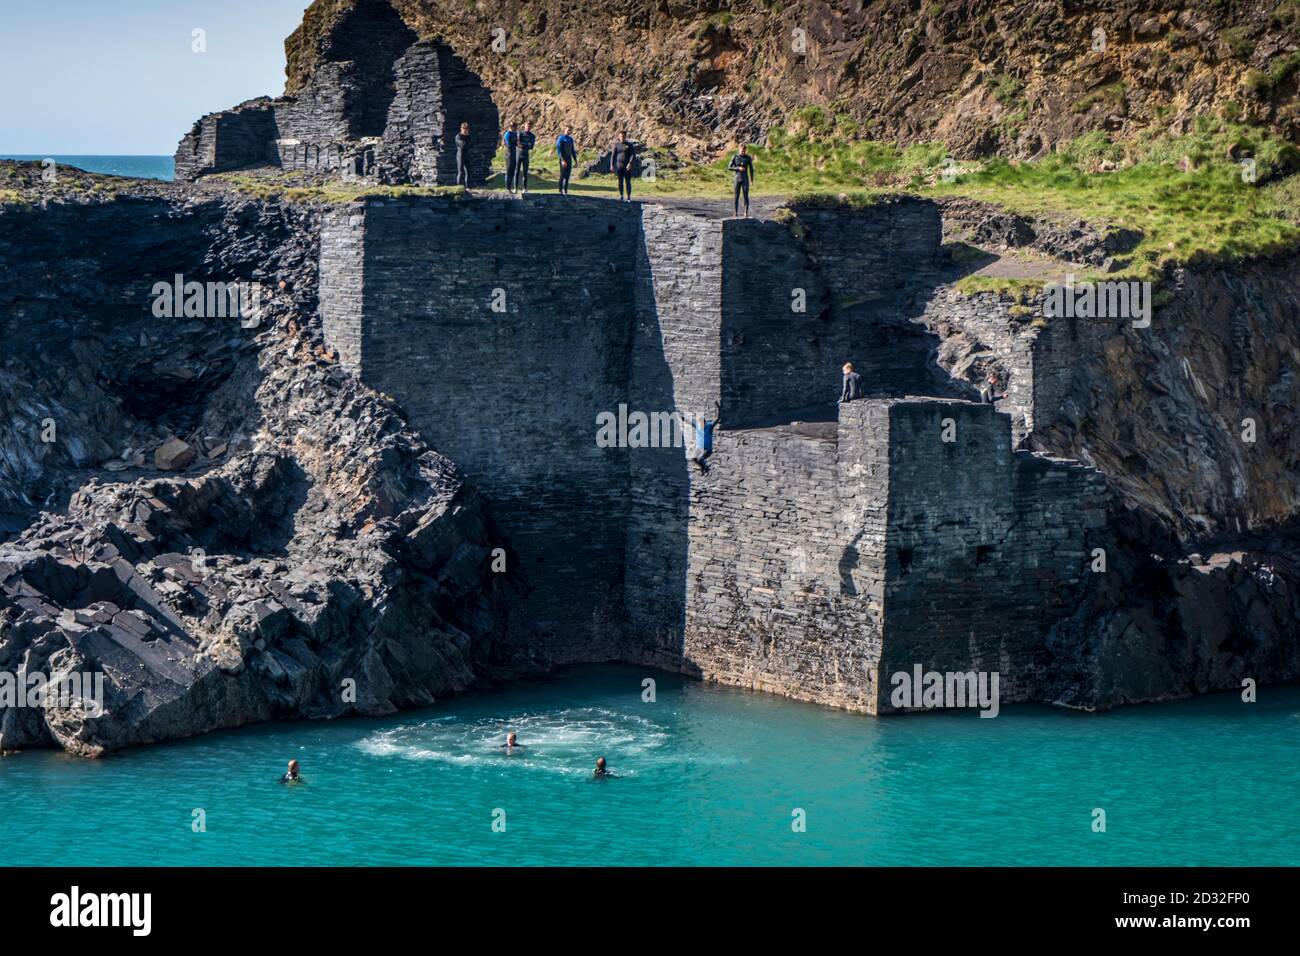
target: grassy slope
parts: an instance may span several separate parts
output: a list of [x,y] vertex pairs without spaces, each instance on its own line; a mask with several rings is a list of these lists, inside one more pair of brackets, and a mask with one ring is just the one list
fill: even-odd
[[[1121,148],[1096,135],[1081,138],[1043,161],[1013,164],[1000,160],[955,165],[941,144],[929,143],[900,149],[891,144],[839,138],[831,131],[774,132],[767,147],[755,146],[755,194],[801,197],[835,196],[845,201],[866,201],[882,192],[907,191],[936,196],[966,196],[994,203],[1017,213],[1063,222],[1085,219],[1091,223],[1139,230],[1144,235],[1123,275],[1154,279],[1170,263],[1230,261],[1300,248],[1300,177],[1279,178],[1279,173],[1298,164],[1293,148],[1253,129],[1220,121],[1206,121],[1188,136],[1156,138]],[[731,181],[725,156],[712,165],[666,169],[637,183],[638,196],[695,195],[730,197]],[[537,192],[554,189],[554,160],[543,154],[534,162],[530,185]],[[610,175],[574,179],[574,193],[613,194],[616,186]],[[1256,182],[1247,182],[1234,156],[1254,156]],[[490,185],[501,187],[499,175]]]

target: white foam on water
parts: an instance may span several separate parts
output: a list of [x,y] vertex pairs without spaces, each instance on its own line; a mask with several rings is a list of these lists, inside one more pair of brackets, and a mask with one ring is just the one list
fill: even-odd
[[[591,707],[518,714],[510,716],[464,720],[453,717],[436,718],[372,733],[355,745],[372,757],[438,761],[453,764],[481,764],[487,767],[531,769],[574,775],[589,775],[596,756],[604,755],[619,775],[635,775],[635,770],[626,763],[675,762],[680,759],[663,751],[671,737],[665,728],[646,718],[598,707]],[[515,731],[523,748],[506,755],[502,745],[509,731]]]

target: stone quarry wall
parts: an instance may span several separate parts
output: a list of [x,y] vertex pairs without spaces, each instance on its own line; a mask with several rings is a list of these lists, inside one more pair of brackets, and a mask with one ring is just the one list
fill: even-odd
[[691,494],[690,549],[683,658],[685,670],[711,680],[876,713],[876,674],[883,636],[878,582],[871,581],[879,562],[883,512],[862,507],[885,489],[882,470],[872,467],[877,443],[859,443],[850,509],[840,500],[841,474],[834,425],[756,429],[722,433],[709,475],[695,482]]
[[[633,211],[615,204],[555,196],[522,203],[509,200],[462,200],[394,201],[372,200],[334,211],[324,224],[324,271],[336,273],[322,288],[322,309],[327,334],[342,358],[359,363],[367,383],[398,399],[433,445],[461,466],[489,496],[534,592],[515,609],[513,631],[527,637],[525,652],[555,662],[617,655],[618,618],[622,595],[628,486],[627,451],[596,446],[597,414],[627,404],[637,222]],[[598,236],[568,256],[559,251],[576,237]]]
[[884,558],[887,637],[881,671],[887,689],[889,675],[922,664],[926,670],[961,671],[970,669],[999,672],[1003,701],[1030,700],[1044,686],[1048,658],[1043,639],[1052,622],[1070,613],[1088,568],[1087,538],[1105,524],[1105,491],[1101,475],[1092,469],[1012,451],[1011,420],[992,406],[963,401],[888,400],[889,502]]
[[918,322],[944,277],[941,260],[942,222],[938,207],[926,201],[905,197],[882,201],[870,207],[793,205],[789,228],[804,249],[820,290],[831,345],[826,351],[840,350],[844,357],[832,363],[836,376],[844,360],[853,361],[867,395],[878,397],[906,395],[958,395],[949,376],[933,362],[934,337]]
[[[1085,536],[1100,517],[1099,478],[1084,468],[1013,453],[1011,419],[993,407],[940,398],[906,399],[892,389],[933,380],[932,335],[901,348],[908,361],[860,356],[866,367],[885,371],[867,387],[887,396],[834,410],[840,361],[872,343],[901,341],[893,330],[921,311],[937,251],[938,221],[925,203],[889,203],[873,225],[869,209],[847,211],[849,231],[833,229],[833,213],[819,210],[811,225],[720,221],[682,209],[545,196],[528,199],[370,199],[330,213],[323,230],[321,303],[327,339],[369,384],[399,400],[434,446],[460,464],[488,497],[532,589],[512,615],[510,646],[545,663],[613,657],[679,668],[711,679],[875,713],[886,697],[881,675],[903,661],[948,669],[1009,667],[1005,692],[1025,697],[1041,686],[1044,630],[1067,606],[1082,573]],[[599,447],[595,441],[598,414],[701,413],[711,418],[720,403],[723,421],[709,474],[702,476],[688,458],[689,427],[676,447]],[[872,304],[865,311],[830,284],[848,279]],[[957,419],[959,442],[942,444],[937,429],[944,416]],[[878,244],[868,252],[835,237],[856,231]],[[794,287],[807,289],[807,312],[790,311]],[[914,264],[905,274],[879,271],[901,259]]]
[[[635,309],[629,384],[629,407],[644,413],[663,412],[712,417],[721,399],[721,349],[723,269],[723,228],[717,220],[654,206],[641,206],[634,293]],[[626,449],[630,502],[624,546],[625,575],[623,599],[627,645],[649,662],[674,670],[680,665],[686,604],[685,584],[689,545],[687,531],[690,509],[690,467],[684,447]],[[683,445],[692,443],[693,432],[683,428]]]

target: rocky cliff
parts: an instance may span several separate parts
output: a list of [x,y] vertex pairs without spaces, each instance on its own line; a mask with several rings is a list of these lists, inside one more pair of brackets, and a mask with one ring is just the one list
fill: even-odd
[[[312,208],[143,186],[111,198],[90,194],[40,205],[0,205],[0,314],[6,418],[0,472],[7,540],[0,544],[0,669],[26,685],[38,673],[54,681],[78,673],[103,674],[103,699],[93,708],[83,699],[5,702],[0,709],[0,749],[56,746],[86,754],[264,720],[380,713],[426,703],[483,679],[505,581],[488,568],[497,540],[482,500],[452,463],[427,447],[392,403],[345,374],[326,352],[314,328],[318,213]],[[154,288],[178,278],[259,283],[256,311],[236,315],[159,315],[171,299]]]
[[[672,146],[684,154],[704,154],[735,138],[760,139],[769,127],[800,122],[799,111],[813,106],[849,121],[838,132],[904,142],[941,139],[960,157],[993,154],[1033,156],[1091,130],[1105,130],[1119,140],[1189,128],[1196,116],[1214,113],[1268,124],[1294,143],[1300,136],[1300,9],[1294,0],[883,0],[869,3],[852,0],[645,0],[595,8],[534,0],[392,0],[406,22],[422,36],[445,38],[492,90],[504,117],[575,123],[582,143],[604,143],[621,124],[656,146]],[[316,0],[286,44],[289,95],[308,89],[339,43],[350,10],[374,0]],[[833,125],[825,124],[818,135],[836,135]]]

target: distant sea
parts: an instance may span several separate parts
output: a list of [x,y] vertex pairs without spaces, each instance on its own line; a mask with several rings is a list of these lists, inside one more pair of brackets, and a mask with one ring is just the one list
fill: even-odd
[[4,154],[0,158],[28,161],[39,161],[51,157],[57,164],[73,166],[88,172],[129,177],[154,179],[170,181],[174,179],[174,159],[170,156],[138,155],[30,155]]

